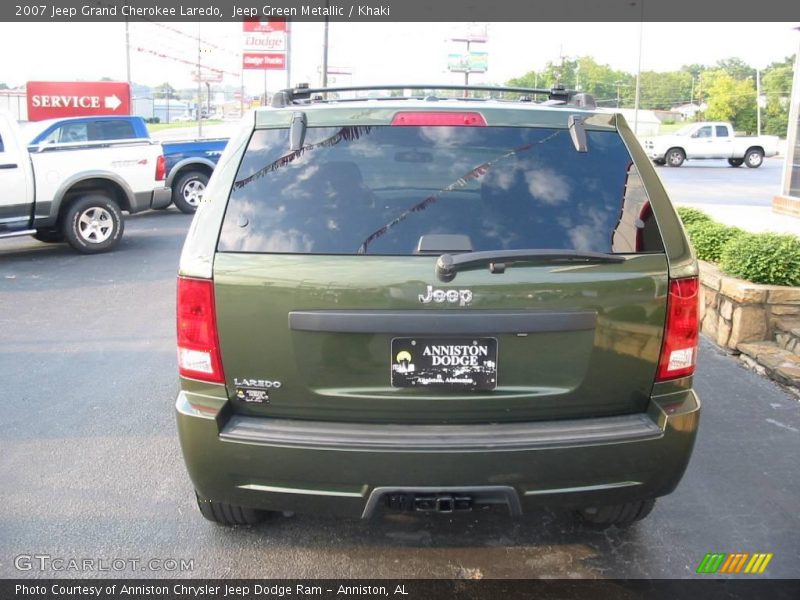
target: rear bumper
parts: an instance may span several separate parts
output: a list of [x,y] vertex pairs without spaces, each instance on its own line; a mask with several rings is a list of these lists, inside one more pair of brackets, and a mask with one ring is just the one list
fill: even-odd
[[618,503],[666,495],[676,487],[688,463],[696,435],[700,405],[695,393],[690,390],[652,400],[647,414],[551,422],[445,426],[344,424],[243,417],[201,408],[188,392],[180,392],[176,405],[179,434],[189,474],[199,494],[209,499],[270,510],[289,510],[370,517],[384,491],[421,490],[476,493],[501,489],[511,498],[508,503],[513,513],[544,505],[574,508]]

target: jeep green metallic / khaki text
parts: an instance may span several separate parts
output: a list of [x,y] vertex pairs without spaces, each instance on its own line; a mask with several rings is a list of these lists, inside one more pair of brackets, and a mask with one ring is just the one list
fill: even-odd
[[363,88],[316,90],[300,87],[278,93],[272,107],[250,113],[224,152],[185,242],[178,279],[178,355],[181,383],[176,415],[183,452],[203,516],[225,524],[255,523],[269,511],[310,511],[367,517],[384,510],[459,511],[486,504],[502,504],[514,515],[541,505],[573,509],[590,523],[624,525],[647,516],[656,498],[672,492],[686,468],[697,432],[700,404],[691,386],[697,347],[698,267],[680,222],[648,158],[621,116],[596,108],[591,97],[562,90],[490,89],[515,99],[462,98],[465,89],[442,86],[421,97],[348,98]]

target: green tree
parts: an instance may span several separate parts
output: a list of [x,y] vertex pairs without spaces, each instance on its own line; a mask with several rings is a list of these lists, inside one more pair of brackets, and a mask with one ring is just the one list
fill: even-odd
[[786,136],[787,132],[791,91],[793,80],[793,67],[795,60],[794,55],[780,62],[774,62],[763,72],[761,80],[762,93],[767,99],[767,106],[762,111],[762,129],[765,134],[773,135]]
[[752,67],[737,57],[731,57],[717,62],[716,69],[724,71],[737,80],[743,80],[751,78],[755,81],[756,69]]
[[556,62],[548,62],[542,71],[531,71],[520,77],[514,78],[507,82],[508,86],[547,88],[559,83],[570,89],[582,91],[593,95],[599,104],[609,106],[615,106],[618,90],[620,94],[621,105],[631,105],[633,101],[634,78],[629,74],[622,71],[612,69],[608,65],[597,63],[592,57],[585,56]]
[[657,109],[666,110],[678,105],[689,103],[692,92],[692,75],[684,71],[660,72],[646,71],[641,73],[640,90],[640,97],[641,107],[647,109]]
[[704,72],[702,77],[706,98],[707,108],[705,112],[705,118],[709,120],[730,121],[737,131],[753,132],[756,128],[756,92],[753,79],[737,80],[726,71],[720,70]]
[[165,99],[167,98],[172,99],[176,99],[175,89],[167,82],[165,82],[155,88],[154,94],[154,98],[160,98]]

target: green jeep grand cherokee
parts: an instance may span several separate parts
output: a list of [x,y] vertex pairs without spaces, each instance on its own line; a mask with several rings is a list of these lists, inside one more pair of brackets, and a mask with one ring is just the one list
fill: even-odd
[[[439,97],[331,99],[333,90],[298,88],[278,93],[272,107],[251,113],[224,152],[185,242],[178,280],[178,348],[181,389],[176,404],[180,442],[203,516],[224,524],[255,524],[269,511],[311,511],[368,517],[380,510],[459,511],[485,504],[503,504],[513,515],[543,504],[575,509],[587,522],[625,524],[646,517],[657,498],[673,491],[687,466],[697,431],[700,405],[692,386],[697,344],[698,267],[680,222],[650,162],[621,116],[595,109],[591,98],[561,90],[504,90],[528,95],[512,101]],[[549,91],[546,101],[531,101]]]

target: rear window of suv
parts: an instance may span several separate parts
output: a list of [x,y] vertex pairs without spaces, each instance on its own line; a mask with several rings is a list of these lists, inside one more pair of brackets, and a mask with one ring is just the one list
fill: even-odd
[[623,253],[664,251],[644,188],[621,137],[614,131],[587,131],[588,152],[577,152],[567,129],[503,127],[369,127],[308,128],[303,149],[291,152],[289,129],[255,130],[244,155],[229,198],[218,245],[222,252],[413,255],[422,235],[455,234],[468,237],[473,250],[526,249],[566,249]]

